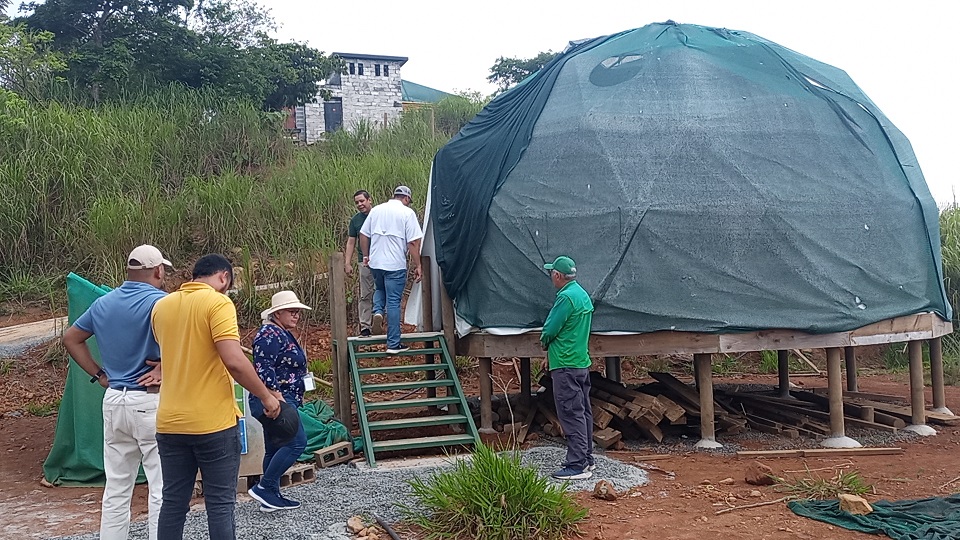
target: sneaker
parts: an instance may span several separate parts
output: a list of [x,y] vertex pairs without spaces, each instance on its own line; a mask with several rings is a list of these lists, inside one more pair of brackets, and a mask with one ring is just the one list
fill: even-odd
[[281,510],[281,509],[269,507],[262,503],[261,503],[259,507],[259,511],[263,513],[271,513],[276,512]]
[[248,490],[248,494],[254,499],[261,503],[261,505],[269,508],[273,511],[286,509],[286,506],[279,494],[274,493],[263,488],[262,488],[259,483]]
[[382,313],[375,313],[372,318],[372,323],[370,331],[374,335],[383,335],[383,325],[384,317]]
[[397,354],[410,350],[410,347],[402,344],[399,347],[395,348],[387,348],[386,351],[387,354],[393,355]]
[[581,480],[590,478],[593,473],[585,469],[581,470],[570,467],[565,467],[551,474],[553,477],[560,480]]
[[361,330],[360,335],[362,337],[370,337],[371,335],[371,330],[368,328],[366,328]]
[[595,463],[589,463],[584,470],[588,472],[591,472],[597,469]]
[[285,509],[296,509],[301,507],[301,502],[297,501],[284,497],[280,494],[280,499],[285,503]]

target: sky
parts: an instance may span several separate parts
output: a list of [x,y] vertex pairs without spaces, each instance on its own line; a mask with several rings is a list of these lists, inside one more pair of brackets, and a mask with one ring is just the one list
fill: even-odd
[[960,61],[954,36],[960,16],[960,4],[953,0],[915,0],[911,2],[882,2],[855,0],[754,1],[740,0],[594,0],[575,2],[528,0],[470,2],[429,0],[386,1],[368,0],[334,3],[311,0],[256,0],[269,8],[280,26],[275,37],[303,42],[326,53],[345,52],[409,57],[401,72],[403,79],[449,92],[473,90],[488,94],[496,89],[485,80],[498,56],[529,58],[545,50],[562,51],[569,41],[606,35],[666,20],[747,31],[844,70],[910,140],[931,191],[939,204],[951,203],[960,192],[960,107],[956,104]]

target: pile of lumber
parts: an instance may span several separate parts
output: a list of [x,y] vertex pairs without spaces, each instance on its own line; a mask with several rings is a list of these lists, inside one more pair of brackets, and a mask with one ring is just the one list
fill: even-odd
[[[790,391],[790,397],[780,397],[767,392],[716,392],[717,399],[728,401],[745,412],[752,428],[769,433],[780,433],[794,438],[802,434],[811,436],[830,435],[829,399],[826,395],[826,389],[816,389],[820,391]],[[908,406],[889,402],[903,400],[895,396],[844,392],[843,405],[845,427],[871,429],[893,433],[911,423],[911,410]],[[944,425],[957,425],[960,418],[949,415],[926,411],[926,422]]]
[[[667,384],[648,385],[633,389],[604,377],[598,372],[591,372],[591,387],[590,398],[592,407],[594,428],[593,437],[596,444],[605,449],[622,447],[621,440],[643,438],[660,443],[666,433],[678,434],[695,430],[699,423],[699,398],[696,391],[668,374],[660,374]],[[547,389],[538,401],[538,417],[546,434],[553,436],[562,436],[562,429],[553,408],[552,383],[549,377],[543,377],[539,383]],[[738,432],[746,429],[747,420],[721,409],[717,414],[717,421]]]

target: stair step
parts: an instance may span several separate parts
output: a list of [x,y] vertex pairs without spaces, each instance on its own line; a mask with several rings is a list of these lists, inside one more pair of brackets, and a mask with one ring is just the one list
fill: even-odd
[[460,403],[460,398],[456,396],[449,397],[423,398],[404,400],[382,401],[364,403],[367,411],[391,410],[396,409],[418,407],[440,406]]
[[428,354],[442,354],[443,350],[439,348],[429,348],[417,349],[411,348],[411,349],[394,354],[389,354],[384,351],[354,352],[354,357],[359,359],[366,358],[389,357],[410,356],[414,356]]
[[443,371],[448,369],[447,363],[443,362],[442,363],[424,364],[418,364],[364,368],[358,368],[357,371],[360,375],[365,375],[389,373],[399,373],[423,371]]
[[[435,341],[444,336],[443,332],[421,332],[417,333],[411,333],[401,334],[401,342],[410,342]],[[366,337],[356,336],[347,337],[348,341],[354,342],[355,345],[382,344],[386,343],[386,335],[376,335]]]
[[467,419],[465,415],[457,414],[453,415],[425,416],[377,421],[372,421],[368,423],[368,429],[373,430],[398,429],[405,428],[420,427],[442,425],[449,425],[462,424],[466,423]]
[[472,435],[462,434],[458,435],[448,435],[428,437],[399,439],[383,441],[373,441],[373,446],[374,452],[396,450],[458,445],[473,445],[476,441]]
[[435,380],[423,380],[407,382],[388,383],[376,384],[362,385],[360,390],[364,393],[395,390],[407,390],[423,388],[434,388],[455,386],[455,382],[451,379],[437,379]]

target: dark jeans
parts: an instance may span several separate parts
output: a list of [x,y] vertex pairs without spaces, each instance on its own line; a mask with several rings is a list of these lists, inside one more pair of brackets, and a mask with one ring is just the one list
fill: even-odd
[[393,349],[400,347],[401,341],[401,301],[406,282],[406,270],[389,271],[377,269],[371,269],[374,278],[375,288],[373,300],[373,312],[383,314],[386,308],[387,332],[387,347]]
[[[281,476],[295,463],[306,447],[307,439],[302,421],[300,422],[298,431],[294,438],[286,446],[275,447],[269,437],[264,438],[265,453],[263,463],[263,473],[259,482],[261,487],[279,495],[279,485]],[[263,414],[263,405],[261,399],[251,394],[249,400],[251,416],[258,417]],[[293,406],[300,407],[294,397],[285,395],[285,400]]]
[[202,435],[172,434],[156,433],[163,478],[163,497],[158,526],[158,540],[182,540],[185,520],[188,512],[198,469],[201,475],[210,540],[235,540],[236,534],[234,511],[241,454],[241,444],[238,426],[232,427],[221,431]]
[[593,463],[592,450],[593,450],[592,431],[593,416],[589,398],[591,385],[589,369],[561,368],[550,371],[552,382],[556,409],[567,444],[566,466],[581,470]]

